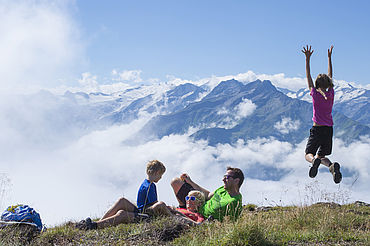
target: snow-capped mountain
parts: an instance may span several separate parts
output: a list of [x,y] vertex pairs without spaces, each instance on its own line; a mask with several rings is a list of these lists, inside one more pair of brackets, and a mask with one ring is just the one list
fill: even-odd
[[[335,88],[334,86],[335,93],[334,110],[339,112],[350,118],[355,120],[364,125],[370,126],[370,91],[364,88],[357,88],[349,83],[342,81],[335,81]],[[313,101],[312,100],[307,88],[303,88],[295,92],[287,90],[280,90],[284,93],[291,98],[295,98],[309,102]]]
[[[196,139],[206,139],[212,145],[220,143],[233,143],[240,139],[246,140],[261,137],[273,137],[281,141],[285,141],[293,143],[297,143],[303,140],[307,136],[307,132],[312,124],[312,104],[302,100],[292,98],[279,91],[272,85],[270,81],[257,81],[246,84],[233,80],[222,82],[210,92],[202,100],[193,103],[181,110],[165,115],[159,115],[152,119],[143,129],[143,136],[148,136],[153,133],[155,137],[159,138],[174,133],[183,134],[192,128],[197,130],[192,136]],[[370,134],[370,128],[366,126],[362,125],[340,113],[335,111],[333,115],[335,123],[334,127],[336,136],[348,141],[355,139],[361,136]],[[238,108],[243,107],[253,108],[252,112],[238,117]],[[249,106],[245,104],[245,102],[249,102]]]
[[[76,139],[85,134],[95,130],[104,129],[113,125],[126,124],[138,119],[144,114],[150,119],[140,132],[142,141],[172,134],[190,134],[195,139],[205,139],[212,145],[219,143],[233,143],[240,139],[246,140],[261,137],[272,137],[278,140],[293,143],[298,143],[307,137],[308,130],[312,124],[312,103],[304,99],[308,94],[308,90],[304,89],[294,92],[273,86],[270,81],[256,81],[245,84],[235,80],[220,82],[216,87],[198,86],[190,83],[178,85],[167,84],[138,86],[108,93],[97,92],[93,93],[75,92],[68,91],[61,95],[57,95],[44,91],[11,102],[6,113],[15,128],[21,129],[38,141],[51,144],[57,136],[66,141],[70,138]],[[351,141],[365,135],[370,135],[369,91],[348,85],[339,85],[335,88],[336,92],[335,108],[333,113],[335,134],[346,141]]]

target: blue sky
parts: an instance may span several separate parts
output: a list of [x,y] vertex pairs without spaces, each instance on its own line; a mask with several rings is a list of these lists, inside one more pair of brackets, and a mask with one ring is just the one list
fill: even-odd
[[[133,147],[129,140],[151,117],[143,113],[137,121],[87,133],[82,129],[67,135],[63,124],[72,124],[65,115],[64,99],[55,103],[45,92],[40,99],[29,97],[14,97],[11,93],[20,93],[47,88],[61,87],[62,93],[71,88],[78,90],[110,87],[121,90],[120,84],[142,83],[154,78],[158,81],[171,81],[170,75],[181,80],[206,80],[214,75],[223,78],[256,78],[255,74],[265,78],[273,77],[284,85],[298,83],[305,86],[305,57],[300,51],[305,44],[312,44],[315,51],[312,57],[312,76],[327,71],[327,49],[334,43],[333,59],[334,77],[338,80],[354,81],[370,89],[368,72],[370,61],[368,1],[351,1],[270,1],[168,1],[20,0],[0,0],[0,120],[2,161],[0,165],[0,181],[9,178],[10,182],[6,195],[0,194],[0,212],[8,205],[20,203],[29,204],[40,212],[45,223],[50,225],[90,217],[100,217],[118,197],[123,195],[135,202],[137,188],[144,178],[146,161],[157,158],[169,164],[163,180],[158,183],[159,197],[169,205],[176,205],[176,199],[169,185],[171,179],[181,172],[189,172],[195,180],[206,180],[206,187],[214,190],[219,187],[226,162],[237,163],[247,167],[252,164],[265,162],[273,167],[293,169],[281,182],[246,179],[242,189],[246,204],[276,205],[276,201],[284,201],[281,205],[302,204],[316,201],[316,195],[335,198],[342,203],[346,201],[347,195],[360,200],[369,197],[367,185],[370,140],[366,137],[348,145],[339,140],[334,143],[333,158],[362,174],[354,187],[353,177],[345,178],[340,187],[334,186],[329,172],[323,172],[314,180],[307,180],[308,165],[303,156],[305,141],[296,146],[273,139],[255,139],[248,143],[238,142],[237,146],[226,145],[208,146],[205,141],[194,142],[185,135],[172,135]],[[34,187],[44,187],[33,192],[23,188],[30,184],[29,176]],[[48,137],[49,127],[58,129]],[[45,139],[55,139],[57,144],[52,144]],[[117,83],[100,87],[95,84]],[[287,125],[281,120],[280,125]]]
[[334,47],[333,56],[334,78],[364,85],[370,85],[367,72],[370,67],[370,33],[369,2],[364,0],[350,2],[345,1],[248,1],[190,0],[186,1],[68,0],[42,1],[0,0],[0,67],[1,87],[5,89],[17,85],[18,89],[35,84],[47,87],[54,87],[62,84],[67,86],[76,85],[86,72],[98,83],[113,83],[112,71],[137,71],[140,82],[153,81],[167,81],[169,75],[186,80],[194,80],[216,76],[227,76],[252,71],[256,74],[273,75],[283,73],[290,78],[305,78],[304,56],[300,51],[303,45],[312,44],[315,51],[312,57],[312,77],[327,71],[327,50],[332,43]]
[[154,77],[163,79],[169,74],[186,79],[193,79],[215,75],[219,76],[244,72],[251,70],[257,73],[273,74],[284,73],[288,76],[305,76],[304,57],[300,50],[303,45],[311,43],[315,51],[312,60],[312,75],[327,71],[326,49],[332,44],[334,45],[333,60],[335,78],[365,84],[369,83],[367,71],[370,66],[370,51],[369,42],[370,19],[368,12],[370,3],[366,1],[309,1],[238,1],[194,1],[77,1],[75,10],[72,15],[80,26],[81,31],[87,42],[88,70],[96,74],[108,74],[113,69],[142,70],[142,78]]

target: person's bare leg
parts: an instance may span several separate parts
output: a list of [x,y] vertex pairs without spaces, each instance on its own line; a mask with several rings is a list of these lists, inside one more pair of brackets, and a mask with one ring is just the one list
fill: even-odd
[[314,159],[314,155],[310,153],[307,153],[305,156],[306,161],[309,161],[307,162],[312,163],[313,159]]
[[136,206],[126,199],[127,198],[121,197],[123,198],[119,198],[117,202],[108,210],[100,220],[100,221],[113,216],[117,214],[118,211],[122,210],[128,212],[133,212],[137,210]]
[[173,215],[170,210],[169,210],[164,202],[161,201],[156,203],[155,204],[148,208],[150,214],[151,213],[152,213],[156,215],[164,215],[171,216]]
[[334,182],[337,184],[341,182],[342,178],[342,175],[340,171],[340,167],[339,163],[336,162],[332,163],[327,157],[323,156],[319,156],[320,160],[321,158],[321,163],[322,163],[330,169],[328,170],[332,173]]
[[323,156],[319,156],[317,157],[321,159],[321,163],[326,166],[329,167],[332,163],[327,157]]
[[171,182],[171,185],[173,190],[178,201],[180,206],[185,206],[185,204],[177,198],[177,196],[176,196],[182,186],[185,182],[181,180],[181,179],[177,177],[178,178],[174,178]]
[[100,229],[105,228],[111,226],[115,226],[122,223],[131,223],[134,221],[135,215],[133,212],[129,212],[122,210],[118,210],[117,213],[110,217],[103,219],[99,220],[97,223],[97,228]]
[[317,173],[318,173],[318,169],[321,163],[321,159],[319,158],[315,158],[313,154],[312,153],[308,153],[305,155],[305,159],[312,164],[312,165],[309,170],[309,177],[312,178],[316,177]]

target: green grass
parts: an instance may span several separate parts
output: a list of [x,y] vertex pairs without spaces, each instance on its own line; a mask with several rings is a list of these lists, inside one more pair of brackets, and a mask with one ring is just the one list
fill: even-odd
[[277,207],[265,212],[256,212],[254,205],[245,206],[242,216],[236,223],[226,219],[223,223],[218,222],[206,223],[199,226],[191,227],[184,225],[180,221],[169,218],[161,217],[153,219],[151,223],[125,224],[101,230],[85,231],[76,230],[71,223],[49,229],[40,235],[27,232],[26,228],[9,228],[0,230],[0,245],[182,245],[305,245],[370,245],[370,207],[352,205],[344,205],[340,207],[331,207],[324,204],[305,207]]

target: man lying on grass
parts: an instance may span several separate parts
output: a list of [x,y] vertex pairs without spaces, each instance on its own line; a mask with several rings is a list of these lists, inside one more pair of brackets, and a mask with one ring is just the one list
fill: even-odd
[[242,196],[239,190],[244,180],[243,172],[238,168],[228,167],[223,179],[224,185],[217,189],[212,193],[198,185],[190,179],[189,175],[184,173],[179,177],[175,178],[170,182],[179,203],[179,208],[185,208],[186,200],[185,198],[190,190],[198,190],[204,193],[207,201],[199,208],[198,212],[205,218],[211,217],[220,221],[222,221],[225,216],[228,216],[235,221],[239,216],[242,210]]

